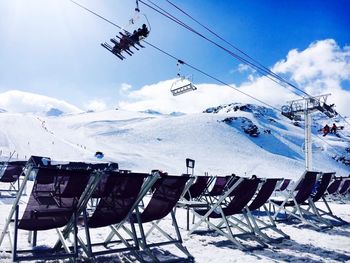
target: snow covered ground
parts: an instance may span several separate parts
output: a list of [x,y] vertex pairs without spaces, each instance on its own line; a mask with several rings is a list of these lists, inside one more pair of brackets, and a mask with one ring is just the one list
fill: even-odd
[[[191,158],[196,160],[195,174],[225,175],[234,173],[241,176],[280,177],[298,179],[305,169],[303,148],[304,136],[303,123],[293,123],[272,110],[252,105],[236,109],[236,104],[210,109],[206,113],[166,115],[152,112],[133,112],[118,110],[99,112],[80,113],[58,116],[47,116],[29,113],[12,113],[4,111],[0,113],[0,159],[5,160],[12,154],[14,159],[26,159],[32,155],[47,156],[54,160],[69,161],[99,161],[94,157],[95,151],[102,151],[105,156],[104,161],[113,161],[118,163],[121,169],[146,172],[156,169],[166,171],[170,174],[180,174],[186,172],[185,158]],[[350,261],[350,225],[343,226],[324,231],[317,231],[307,227],[289,224],[277,225],[292,238],[263,250],[248,252],[242,252],[224,238],[215,234],[193,234],[188,236],[185,230],[185,211],[178,209],[177,216],[185,245],[198,262],[341,262]],[[328,121],[319,117],[313,128],[314,137],[313,168],[318,171],[335,171],[338,176],[347,176],[350,172],[350,168],[335,160],[336,155],[348,158],[349,134],[346,130],[339,132],[339,136],[329,135],[320,138],[318,130]],[[350,222],[350,204],[331,203],[335,214]],[[13,199],[0,198],[0,228],[2,228]],[[54,236],[50,234],[39,235],[39,241],[46,243],[53,242]],[[98,262],[119,262],[116,257],[102,257]],[[9,254],[1,253],[0,262],[8,262],[10,258]],[[166,219],[164,227],[166,231],[171,230],[170,219]],[[259,133],[257,137],[249,135],[249,129],[256,129]],[[95,235],[102,237],[105,232],[101,231]],[[22,235],[21,242],[25,244],[26,236]],[[170,253],[177,254],[176,250],[169,248]],[[26,200],[20,201],[24,205]]]
[[[305,165],[303,149],[304,137],[303,122],[296,126],[290,121],[272,110],[252,105],[241,110],[234,111],[235,106],[222,107],[217,113],[202,113],[177,116],[116,110],[94,113],[94,112],[54,117],[45,117],[32,114],[8,113],[0,113],[0,156],[6,157],[15,151],[14,158],[25,159],[32,155],[47,156],[57,160],[68,160],[95,161],[94,152],[103,151],[106,161],[116,161],[122,169],[145,172],[154,169],[158,169],[176,174],[186,172],[184,158],[196,159],[196,173],[201,174],[205,172],[215,175],[231,174],[246,175],[256,174],[261,177],[287,177],[296,179],[303,173]],[[314,137],[313,168],[319,171],[335,171],[339,177],[349,174],[350,168],[332,159],[336,155],[349,155],[345,149],[349,147],[349,134],[345,129],[338,137],[333,135]],[[258,137],[253,137],[243,131],[250,125],[255,125],[260,133]],[[314,123],[313,131],[315,135],[321,135],[317,130],[324,125],[324,119]]]

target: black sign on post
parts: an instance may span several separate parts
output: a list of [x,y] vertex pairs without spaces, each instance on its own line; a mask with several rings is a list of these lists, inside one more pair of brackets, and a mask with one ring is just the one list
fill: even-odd
[[186,158],[186,164],[187,170],[187,174],[189,174],[188,172],[189,168],[192,169],[192,176],[194,172],[195,162],[195,160],[188,158]]

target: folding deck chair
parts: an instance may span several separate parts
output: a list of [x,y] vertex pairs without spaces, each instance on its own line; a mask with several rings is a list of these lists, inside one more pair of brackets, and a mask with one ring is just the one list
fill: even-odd
[[[89,258],[95,258],[95,256],[113,253],[128,251],[138,250],[139,247],[133,222],[131,222],[131,231],[125,226],[131,214],[154,183],[158,179],[157,175],[152,176],[142,173],[124,173],[108,171],[104,175],[91,197],[100,198],[96,208],[89,217],[85,208],[84,213],[84,219],[86,238],[86,243],[79,237],[79,243]],[[114,241],[111,239],[107,242],[92,243],[90,230],[107,226],[111,228],[111,233],[120,239]],[[124,247],[112,248],[106,247],[115,243],[122,243]],[[122,230],[127,232],[126,235],[131,235],[131,239],[127,239],[121,232]],[[94,247],[102,247],[103,249],[95,250]]]
[[[136,207],[136,213],[132,214],[131,221],[138,224],[139,228],[139,235],[138,239],[140,247],[151,259],[152,262],[160,262],[156,254],[152,252],[151,248],[169,245],[175,245],[180,251],[186,255],[186,260],[193,260],[192,256],[182,244],[182,240],[175,216],[174,209],[184,190],[188,181],[190,179],[188,175],[178,176],[167,175],[160,178],[153,193],[149,202],[143,211]],[[168,214],[170,214],[172,225],[175,231],[175,236],[170,233],[163,230],[159,225]],[[156,233],[155,230],[162,236],[158,238],[158,242],[151,242],[149,238],[151,235]],[[141,252],[135,251],[138,255],[138,258],[144,260]],[[114,234],[112,233],[106,240],[106,242],[110,241]],[[145,228],[146,224],[151,225],[147,232],[145,232]],[[176,260],[184,260],[184,258],[176,258]]]
[[274,213],[273,218],[276,221],[283,220],[281,217],[281,212],[285,212],[285,216],[284,220],[289,220],[287,219],[295,218],[306,224],[310,225],[318,229],[322,228],[307,218],[307,216],[310,214],[305,212],[302,208],[301,210],[301,205],[307,201],[311,195],[315,185],[316,185],[316,180],[319,173],[320,172],[306,171],[292,189],[286,193],[283,199],[275,198],[270,198],[270,203],[274,209]]
[[[233,177],[229,176],[216,176],[214,180],[212,182],[214,181],[212,188],[205,193],[204,196],[207,202],[207,203],[211,203],[215,202],[216,199],[217,201],[217,197],[221,196],[225,191],[227,189],[227,185],[228,185],[230,181]],[[210,184],[209,187],[210,189]]]
[[[77,214],[76,208],[79,200],[89,181],[91,171],[83,170],[66,170],[54,168],[38,168],[32,191],[28,202],[24,212],[21,218],[19,218],[19,206],[17,205],[15,216],[14,228],[13,251],[13,261],[30,260],[37,260],[60,259],[70,257],[75,259],[78,255],[77,242]],[[39,250],[35,249],[37,241],[37,231],[49,230],[50,229],[55,229],[64,247],[64,251],[50,248]],[[18,234],[19,230],[25,230],[34,232],[32,245],[33,249],[22,250],[18,250]],[[73,252],[59,229],[67,224],[72,218],[75,223],[74,228],[74,235]]]
[[196,178],[195,182],[191,185],[186,193],[185,192],[184,198],[177,203],[177,207],[184,208],[186,209],[187,220],[186,221],[186,230],[189,230],[189,212],[190,208],[208,207],[208,203],[205,201],[201,200],[201,198],[204,194],[207,189],[213,178],[214,177],[206,176],[196,176]]
[[348,177],[342,179],[344,180],[344,181],[337,194],[337,197],[338,195],[340,201],[344,203],[342,199],[343,199],[348,192],[350,188],[350,178]]
[[[340,178],[336,178],[334,177],[335,173],[324,173],[323,176],[327,175],[331,177],[330,181],[334,178],[333,182],[329,184],[329,185],[323,193],[324,194],[318,194],[316,193],[312,200],[313,208],[318,217],[329,225],[331,226],[336,225],[340,225],[347,224],[349,223],[345,221],[339,217],[335,216],[332,211],[326,199],[327,197],[327,193],[328,195],[332,195],[335,193],[340,192],[340,191],[342,187],[341,182],[342,184],[342,179]],[[320,208],[316,206],[316,201],[319,201],[321,198],[326,207],[327,211]],[[328,219],[335,220],[336,224],[335,224],[331,221]],[[337,190],[340,189],[339,191]]]
[[326,197],[332,198],[332,196],[335,196],[338,191],[338,189],[340,189],[342,181],[342,178],[340,177],[334,177],[333,181],[331,182],[326,191],[326,194],[325,192]]
[[[315,221],[317,221],[321,224],[325,224],[326,225],[321,228],[333,227],[332,223],[328,220],[321,216],[320,209],[316,206],[316,202],[317,202],[324,196],[331,181],[335,173],[321,173],[318,177],[316,183],[312,192],[310,196],[305,202],[300,205],[300,208],[303,214],[304,214],[308,217],[312,217]],[[321,227],[321,225],[317,226]]]
[[283,179],[280,184],[280,185],[276,187],[275,192],[274,192],[276,196],[279,193],[281,193],[285,191],[286,191],[292,180],[290,179]]
[[[278,242],[284,239],[290,239],[290,237],[282,231],[278,229],[267,208],[266,204],[275,191],[276,187],[281,179],[266,179],[262,181],[261,186],[258,191],[256,195],[252,201],[242,212],[246,214],[250,221],[255,233],[265,241],[268,242]],[[265,231],[270,229],[281,236],[276,238],[267,235]],[[265,212],[257,211],[263,207],[264,211]],[[268,219],[267,221],[261,219],[262,216]],[[279,189],[283,188],[280,185]]]
[[[256,235],[253,228],[250,224],[250,222],[246,215],[243,211],[255,194],[259,185],[260,179],[237,178],[235,182],[218,200],[218,201],[212,204],[209,209],[194,209],[193,211],[197,218],[199,216],[199,220],[187,234],[192,234],[204,223],[205,223],[216,232],[225,237],[242,250],[249,250],[263,248],[267,246]],[[256,246],[251,246],[242,240],[249,239],[259,244]],[[234,215],[243,215],[247,222],[245,223]],[[229,200],[225,199],[229,198]]]
[[10,229],[10,224],[13,222],[18,205],[20,201],[20,199],[24,193],[26,189],[26,184],[29,178],[32,174],[32,173],[37,171],[38,167],[50,165],[51,159],[46,157],[32,156],[31,156],[23,169],[23,175],[24,175],[17,194],[11,208],[0,236],[0,245],[3,243],[5,236],[9,236],[9,243],[12,244],[13,237],[12,237]]
[[[0,183],[9,183],[9,188],[7,189],[0,189],[0,194],[1,196],[1,192],[7,192],[11,194],[15,194],[19,191],[20,185],[20,176],[23,172],[25,166],[27,162],[25,161],[11,161],[13,162],[9,162],[0,164]],[[16,184],[17,181],[17,186]]]

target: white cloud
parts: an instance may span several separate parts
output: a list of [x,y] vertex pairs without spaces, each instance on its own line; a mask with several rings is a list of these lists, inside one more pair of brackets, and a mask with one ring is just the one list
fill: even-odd
[[129,93],[127,101],[123,101],[119,103],[119,107],[130,110],[140,110],[151,109],[165,113],[176,112],[197,112],[213,105],[232,101],[234,94],[231,88],[212,84],[198,85],[197,90],[178,96],[173,96],[170,91],[171,87],[175,80],[162,81],[155,84],[145,86],[139,90],[133,91]]
[[300,52],[295,49],[291,50],[287,55],[287,59],[277,62],[273,69],[277,73],[285,73],[290,74],[291,78],[298,83],[301,84],[312,82],[318,79],[328,78],[337,79],[350,79],[350,47],[346,46],[342,50],[333,39],[329,39],[321,41],[317,41],[313,43],[306,49]]
[[92,100],[88,102],[85,106],[85,107],[87,110],[98,111],[102,111],[107,109],[107,107],[106,103],[102,100]]
[[254,73],[257,71],[255,70],[249,66],[245,64],[239,64],[238,67],[238,72],[242,73],[245,72],[250,72]]
[[[308,48],[302,51],[292,50],[288,53],[286,59],[279,61],[273,66],[272,70],[280,75],[287,75],[299,87],[312,95],[318,95],[326,93],[333,93],[329,100],[330,103],[335,103],[339,112],[348,115],[350,114],[350,108],[346,105],[350,100],[350,91],[343,89],[340,83],[345,80],[350,80],[350,47],[346,46],[343,48],[339,47],[334,40],[328,40],[313,42]],[[151,109],[166,113],[175,111],[188,112],[200,112],[209,107],[232,102],[254,103],[259,104],[259,102],[240,93],[227,86],[214,84],[195,84],[199,90],[194,91],[178,96],[172,96],[170,88],[174,80],[167,80],[154,84],[145,86],[140,89],[127,94],[127,99],[119,103],[119,107],[131,110],[142,110]],[[252,75],[248,77],[247,81],[239,86],[231,85],[234,87],[275,107],[279,107],[289,100],[299,98],[294,94],[295,90],[283,87],[270,80],[265,77],[257,77]],[[246,70],[244,66],[240,66],[241,70]]]
[[5,111],[13,112],[26,113],[24,112],[42,113],[46,112],[53,108],[58,109],[66,113],[77,113],[82,111],[79,108],[64,101],[49,97],[32,93],[15,90],[11,90],[0,94],[0,108],[7,110]]
[[289,52],[286,59],[277,62],[273,68],[273,71],[279,74],[284,74],[297,83],[298,86],[311,95],[318,95],[330,93],[333,95],[329,97],[329,101],[336,104],[338,112],[349,115],[350,113],[350,109],[345,103],[350,101],[350,91],[343,88],[342,85],[342,81],[350,81],[350,47],[346,46],[342,48],[338,46],[336,42],[332,39],[326,39],[328,40],[317,41],[313,43],[306,49],[302,51],[299,51],[295,49]]
[[123,93],[128,92],[132,87],[133,86],[127,83],[122,83],[120,87],[120,91]]

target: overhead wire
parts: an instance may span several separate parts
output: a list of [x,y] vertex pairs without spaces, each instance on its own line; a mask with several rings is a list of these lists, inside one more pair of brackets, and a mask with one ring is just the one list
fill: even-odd
[[[177,61],[181,61],[189,67],[198,72],[216,81],[237,91],[244,95],[249,97],[254,100],[259,102],[271,108],[272,108],[281,113],[282,111],[276,107],[257,98],[236,88],[229,84],[196,67],[180,59],[166,51],[145,40],[143,40],[145,43],[162,53],[173,59]],[[119,29],[126,31],[123,28],[115,23],[84,6],[78,3],[73,0],[68,0],[83,9],[87,11]],[[334,147],[327,142],[326,143],[335,149]]]
[[[173,21],[190,31],[210,42],[216,46],[222,49],[237,59],[256,70],[259,73],[273,81],[278,84],[286,88],[286,85],[291,87],[305,95],[310,98],[315,98],[313,96],[303,90],[282,77],[275,73],[265,66],[260,63],[245,52],[238,48],[215,32],[209,28],[179,7],[173,3],[171,1],[167,0],[167,2],[181,12],[201,26],[207,30],[212,34],[245,56],[253,62],[248,61],[240,56],[229,50],[195,30],[182,21],[171,14],[163,8],[156,4],[150,0],[145,0],[154,6],[151,6],[142,0],[137,0],[141,3]],[[350,126],[350,123],[342,115],[338,113],[339,117],[346,123]],[[298,96],[305,98],[299,94],[295,93]],[[272,76],[273,78],[269,77]],[[274,80],[277,79],[278,81]]]
[[[265,70],[259,67],[252,64],[248,61],[222,46],[211,40],[205,37],[205,36],[184,23],[151,1],[148,2],[152,3],[155,7],[153,7],[149,5],[141,0],[138,0],[142,3],[155,11],[159,13],[189,30],[203,38],[207,40],[213,44],[224,50],[229,54],[235,58],[239,60],[245,64],[247,64],[263,76],[269,79],[279,85],[282,85],[279,81],[273,78],[266,73]],[[157,8],[159,9],[161,10],[157,10]]]
[[288,82],[278,75],[274,73],[267,68],[266,67],[257,65],[230,50],[214,41],[208,38],[179,19],[172,15],[156,4],[150,0],[147,0],[150,4],[145,3],[143,0],[138,1],[153,10],[164,16],[185,28],[190,31],[209,42],[221,49],[240,61],[256,70],[257,72],[273,81],[278,84],[286,87],[284,84],[291,87],[308,96],[312,97],[303,90]]
[[[242,91],[231,85],[227,83],[196,67],[188,63],[181,59],[180,59],[166,51],[145,40],[142,41],[144,42],[150,46],[164,54],[177,61],[181,61],[186,65],[196,71],[220,83],[231,88],[244,95],[249,97],[254,100],[259,102],[278,111],[280,111],[280,109],[253,96],[247,93]],[[125,30],[123,28],[118,25],[93,11],[86,7],[78,3],[73,0],[68,0],[80,7],[94,15],[100,18],[121,30]]]

